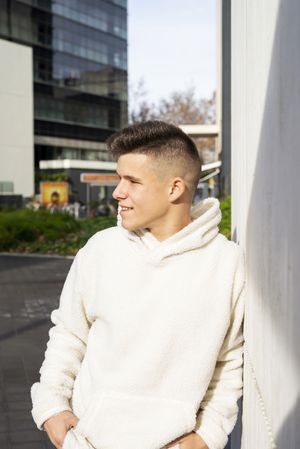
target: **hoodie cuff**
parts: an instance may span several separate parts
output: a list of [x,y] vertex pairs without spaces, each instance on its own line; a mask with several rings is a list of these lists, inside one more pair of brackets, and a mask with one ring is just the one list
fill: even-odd
[[199,420],[200,424],[193,431],[198,434],[205,442],[209,449],[224,449],[228,441],[228,436],[220,426],[216,424],[214,420],[207,416],[202,415]]
[[41,392],[43,393],[39,398],[38,391],[41,386],[38,382],[31,387],[31,392],[32,402],[33,406],[31,412],[33,419],[37,426],[38,430],[44,430],[43,425],[45,421],[54,415],[64,411],[72,411],[69,400],[63,396],[59,396],[51,391],[47,396],[44,390]]
[[65,407],[61,406],[63,407],[58,407],[50,409],[49,409],[45,412],[42,414],[38,414],[33,408],[31,412],[34,420],[39,430],[45,430],[43,427],[44,422],[53,416],[60,413],[64,411],[71,411],[72,413],[72,409],[69,406],[68,409],[65,405]]

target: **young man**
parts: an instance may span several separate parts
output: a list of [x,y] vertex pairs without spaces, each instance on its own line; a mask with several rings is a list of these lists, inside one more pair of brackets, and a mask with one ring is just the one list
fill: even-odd
[[117,159],[117,171],[120,181],[112,195],[119,203],[119,225],[97,232],[76,255],[62,290],[59,308],[52,312],[51,319],[54,325],[50,330],[40,381],[32,385],[33,417],[39,429],[45,429],[50,439],[58,449],[156,449],[172,447],[178,449],[223,449],[235,424],[238,411],[237,401],[242,394],[244,288],[245,280],[244,253],[238,245],[219,233],[221,214],[218,199],[210,197],[193,206],[192,201],[201,171],[201,160],[193,141],[177,127],[158,121],[150,121],[123,129],[108,140],[109,148]]

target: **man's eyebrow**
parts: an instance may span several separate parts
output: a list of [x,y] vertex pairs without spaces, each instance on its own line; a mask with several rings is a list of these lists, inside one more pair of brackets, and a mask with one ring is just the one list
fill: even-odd
[[[139,178],[135,177],[131,175],[124,175],[123,177],[126,179],[128,179],[142,182],[143,181]],[[117,175],[120,177],[121,177],[117,170],[116,171]]]

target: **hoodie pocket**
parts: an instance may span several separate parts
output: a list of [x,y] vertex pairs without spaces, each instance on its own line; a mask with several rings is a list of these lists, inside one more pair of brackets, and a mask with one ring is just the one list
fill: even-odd
[[176,438],[194,429],[196,421],[194,410],[189,402],[174,399],[151,397],[127,394],[111,391],[105,391],[95,394],[86,411],[77,424],[76,428],[91,444],[96,449],[159,449]]
[[63,442],[62,449],[93,449],[93,448],[85,438],[81,435],[77,433],[76,429],[72,428],[68,430],[66,434]]

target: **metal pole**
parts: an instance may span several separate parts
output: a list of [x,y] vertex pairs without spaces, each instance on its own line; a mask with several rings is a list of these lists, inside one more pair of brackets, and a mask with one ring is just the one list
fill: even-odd
[[87,209],[87,218],[89,218],[90,212],[90,184],[88,183],[85,185],[87,186],[86,193]]

